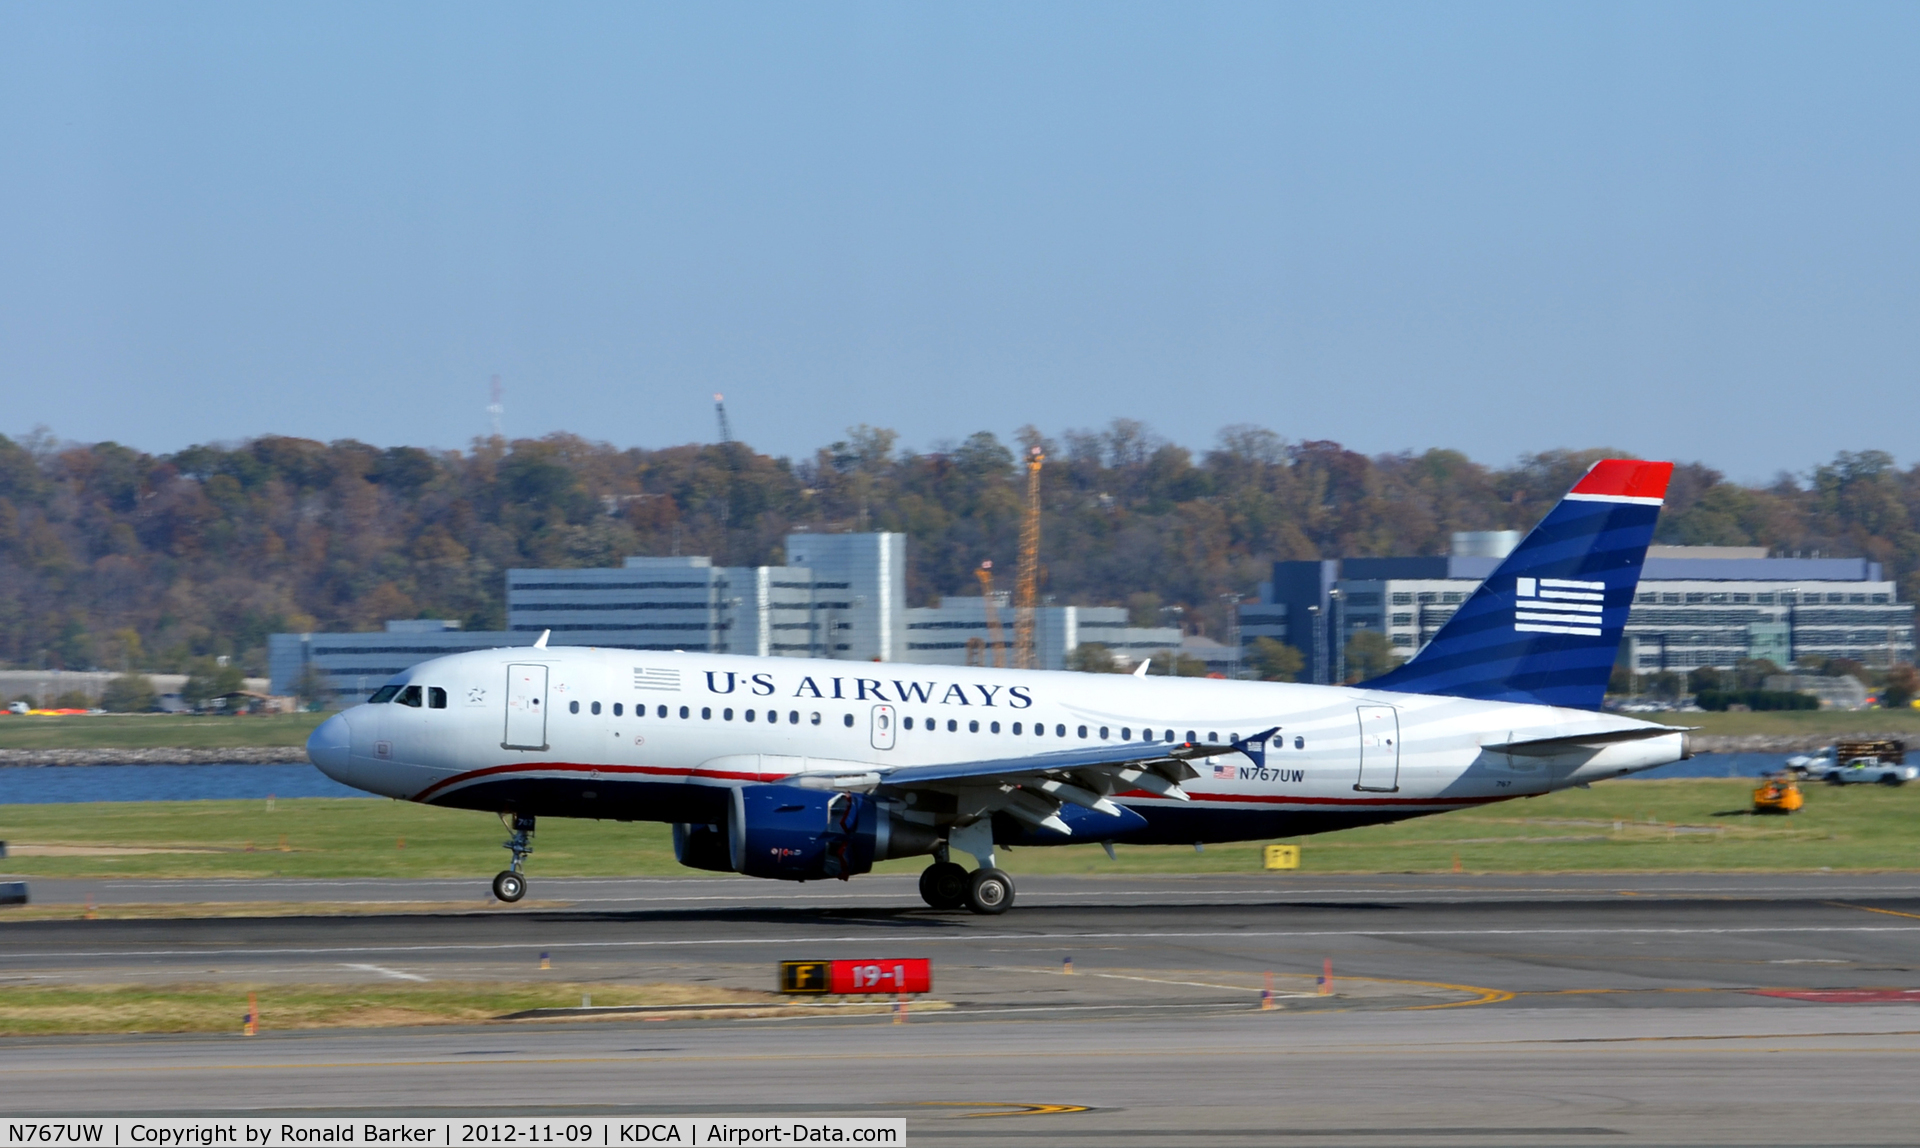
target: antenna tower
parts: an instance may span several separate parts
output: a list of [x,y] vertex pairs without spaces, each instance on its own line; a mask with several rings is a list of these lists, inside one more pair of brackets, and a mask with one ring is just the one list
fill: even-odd
[[1016,585],[1015,668],[1035,669],[1035,632],[1040,531],[1040,477],[1045,455],[1037,445],[1029,449],[1027,464],[1028,474],[1027,497],[1021,536],[1020,558]]
[[720,441],[721,445],[727,445],[733,442],[728,418],[724,404],[724,395],[716,393],[714,399],[718,422]]
[[486,409],[491,420],[492,438],[503,438],[502,421],[503,409],[502,398],[502,385],[500,375],[496,374],[491,378],[490,402]]

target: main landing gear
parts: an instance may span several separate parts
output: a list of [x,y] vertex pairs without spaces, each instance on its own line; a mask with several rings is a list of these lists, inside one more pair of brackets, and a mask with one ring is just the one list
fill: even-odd
[[989,867],[969,872],[960,865],[942,858],[924,870],[919,881],[919,893],[929,906],[939,910],[953,910],[965,907],[976,914],[995,915],[1003,913],[1013,905],[1015,891],[1011,878],[1002,871]]
[[521,815],[503,811],[500,815],[503,823],[509,827],[511,835],[502,847],[511,851],[512,857],[509,869],[498,873],[492,881],[493,896],[506,903],[517,902],[524,896],[527,886],[524,870],[525,859],[533,850],[532,838],[535,830],[535,818],[531,815]]

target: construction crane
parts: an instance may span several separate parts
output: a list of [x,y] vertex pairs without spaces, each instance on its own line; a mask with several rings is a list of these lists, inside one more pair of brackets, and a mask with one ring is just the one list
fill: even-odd
[[1039,446],[1030,447],[1027,460],[1028,477],[1026,506],[1021,535],[1020,557],[1016,583],[1016,613],[1015,668],[1036,669],[1035,631],[1040,535],[1040,478],[1044,455]]
[[1007,668],[1007,650],[997,608],[997,596],[993,586],[992,561],[988,560],[982,562],[975,574],[982,587],[983,606],[988,635],[989,650],[985,664],[1000,668]]

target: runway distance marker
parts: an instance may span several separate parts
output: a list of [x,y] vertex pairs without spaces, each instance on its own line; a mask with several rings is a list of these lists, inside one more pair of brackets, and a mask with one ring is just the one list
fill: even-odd
[[931,962],[925,958],[875,960],[809,960],[780,962],[780,992],[795,994],[846,995],[861,994],[917,994],[931,991]]

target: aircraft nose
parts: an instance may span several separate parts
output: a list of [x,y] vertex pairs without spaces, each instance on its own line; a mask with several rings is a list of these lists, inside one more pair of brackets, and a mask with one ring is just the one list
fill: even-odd
[[348,765],[351,743],[351,730],[346,714],[334,714],[316,728],[307,741],[306,746],[310,760],[323,772],[337,780]]

